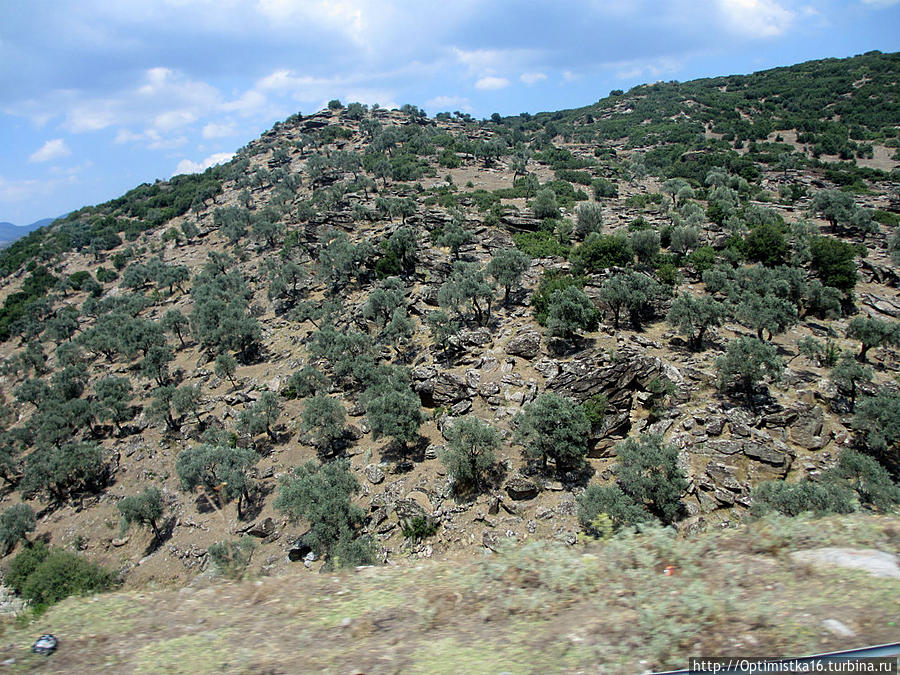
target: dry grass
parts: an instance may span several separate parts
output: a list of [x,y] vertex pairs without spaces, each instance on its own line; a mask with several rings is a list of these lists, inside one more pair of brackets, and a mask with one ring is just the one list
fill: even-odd
[[[856,571],[819,569],[793,563],[787,553],[795,549],[832,545],[872,547],[895,552],[900,548],[900,521],[897,517],[853,516],[813,521],[770,519],[733,530],[712,531],[685,539],[660,529],[574,547],[544,542],[526,544],[471,563],[425,562],[326,575],[303,572],[237,583],[212,582],[175,591],[133,591],[66,600],[40,617],[7,622],[0,659],[16,659],[9,672],[238,673],[460,673],[598,672],[636,672],[682,665],[690,653],[721,654],[741,652],[797,654],[877,643],[896,638],[897,604],[883,601],[898,594],[900,583]],[[26,651],[37,635],[50,630],[61,640],[58,652],[49,658],[32,656]],[[854,639],[837,638],[822,627],[823,619],[838,619],[858,634]]]

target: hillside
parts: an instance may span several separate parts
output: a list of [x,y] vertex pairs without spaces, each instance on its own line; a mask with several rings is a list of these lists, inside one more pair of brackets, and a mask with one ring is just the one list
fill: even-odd
[[0,247],[5,246],[37,229],[51,224],[56,218],[45,218],[26,225],[18,226],[9,222],[0,222]]
[[[206,173],[145,184],[108,203],[79,209],[0,252],[3,511],[24,502],[37,516],[28,538],[73,551],[118,572],[127,593],[153,584],[182,586],[231,557],[235,574],[280,575],[361,563],[427,558],[454,563],[515,543],[549,540],[564,546],[649,521],[674,525],[682,535],[735,524],[767,511],[835,513],[892,511],[898,498],[900,295],[900,55],[875,53],[740,76],[640,86],[581,109],[478,121],[458,112],[427,116],[415,106],[386,110],[336,102],[315,115],[293,115]],[[0,519],[0,537],[20,551],[15,528]],[[119,530],[123,510],[134,521],[129,531]]]

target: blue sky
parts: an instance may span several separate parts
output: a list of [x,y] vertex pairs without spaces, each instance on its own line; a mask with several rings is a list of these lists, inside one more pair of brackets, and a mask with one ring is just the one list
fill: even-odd
[[481,117],[588,105],[614,90],[646,82],[742,73],[818,58],[848,56],[875,49],[891,53],[900,47],[900,0],[453,0],[449,2],[386,0],[11,0],[0,4],[0,219],[22,224],[116,197],[137,184],[195,170],[225,159],[271,125],[295,112],[314,113],[332,98],[391,106],[412,102],[430,113],[459,110]]

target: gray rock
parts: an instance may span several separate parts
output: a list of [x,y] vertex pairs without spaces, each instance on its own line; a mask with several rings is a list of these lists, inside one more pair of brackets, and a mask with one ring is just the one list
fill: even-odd
[[541,342],[541,338],[540,334],[533,330],[527,329],[521,331],[505,345],[504,350],[507,354],[521,357],[529,360],[535,358],[540,352]]
[[405,520],[420,517],[425,518],[428,514],[421,504],[413,499],[399,499],[394,504],[394,509],[397,515],[401,520]]
[[833,548],[829,547],[796,551],[791,554],[792,559],[798,562],[824,567],[835,566],[854,569],[861,569],[876,577],[900,579],[900,568],[895,554],[873,549]]
[[785,453],[780,451],[769,444],[751,441],[743,443],[742,448],[745,455],[750,458],[779,468],[788,464],[788,457]]
[[529,500],[535,498],[539,493],[539,486],[532,481],[522,476],[513,476],[507,482],[504,488],[511,499],[519,501],[522,500]]
[[373,484],[377,485],[384,481],[385,475],[382,469],[375,464],[369,464],[364,469],[364,473],[367,479]]
[[823,412],[819,406],[811,406],[800,414],[789,430],[789,437],[793,442],[802,447],[811,450],[817,450],[823,448],[828,441]]
[[450,415],[454,416],[458,416],[463,415],[467,413],[471,410],[473,404],[471,399],[466,399],[458,402],[451,406],[449,410]]
[[470,391],[465,382],[461,377],[453,373],[444,371],[439,373],[432,378],[430,387],[433,400],[439,405],[443,405],[452,404],[470,397]]
[[856,632],[849,628],[842,622],[836,619],[826,619],[821,622],[823,627],[830,632],[839,637],[856,637]]
[[482,327],[472,330],[464,330],[459,333],[457,337],[459,344],[466,346],[483,346],[491,344],[492,340],[492,336],[490,330],[486,327]]
[[276,528],[273,520],[270,516],[263,520],[253,524],[244,532],[247,534],[259,538],[266,538],[273,534]]

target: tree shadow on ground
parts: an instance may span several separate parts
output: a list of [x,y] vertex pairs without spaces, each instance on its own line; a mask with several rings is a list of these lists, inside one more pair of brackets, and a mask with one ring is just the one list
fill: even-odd
[[173,515],[166,520],[159,529],[160,531],[160,536],[153,536],[144,551],[144,556],[148,556],[155,552],[172,537],[178,519]]

